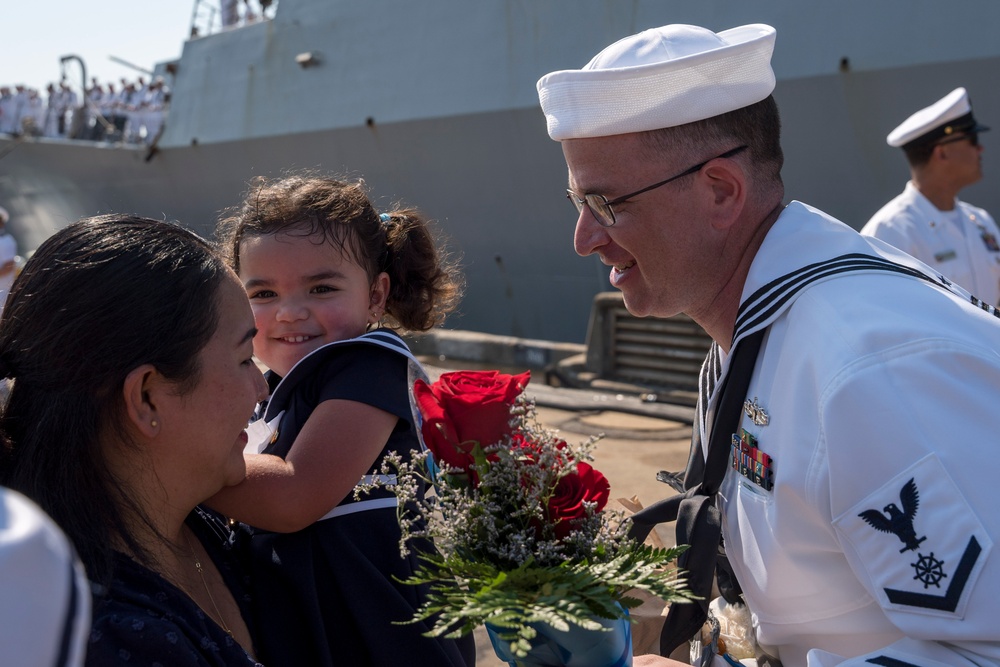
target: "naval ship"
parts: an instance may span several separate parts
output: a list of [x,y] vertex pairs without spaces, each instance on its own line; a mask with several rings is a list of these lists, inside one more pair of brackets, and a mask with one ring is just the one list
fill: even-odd
[[[468,288],[460,311],[447,326],[516,337],[582,342],[594,295],[609,288],[608,271],[595,257],[578,258],[571,247],[575,212],[564,196],[566,171],[559,145],[548,138],[536,94],[536,79],[553,70],[579,68],[605,46],[634,32],[669,23],[690,23],[718,31],[749,23],[768,23],[778,30],[773,62],[784,129],[786,197],[810,203],[858,228],[886,201],[901,191],[909,173],[901,151],[886,146],[885,135],[907,116],[961,85],[969,89],[977,118],[985,125],[1000,125],[1000,4],[994,0],[835,0],[425,0],[280,0],[268,20],[179,40],[179,58],[156,67],[167,74],[172,97],[165,129],[154,147],[0,137],[0,202],[12,213],[11,230],[27,250],[66,223],[97,213],[124,212],[176,220],[208,236],[221,212],[237,203],[252,177],[302,169],[365,179],[381,207],[400,202],[418,207],[434,219],[463,265]],[[1000,190],[992,163],[992,135],[986,134],[985,181],[963,191],[963,198],[1000,215]]]

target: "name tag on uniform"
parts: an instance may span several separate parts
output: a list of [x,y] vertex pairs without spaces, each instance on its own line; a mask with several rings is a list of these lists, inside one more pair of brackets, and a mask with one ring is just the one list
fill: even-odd
[[953,260],[958,256],[955,250],[945,250],[934,254],[934,260],[940,263],[948,261]]

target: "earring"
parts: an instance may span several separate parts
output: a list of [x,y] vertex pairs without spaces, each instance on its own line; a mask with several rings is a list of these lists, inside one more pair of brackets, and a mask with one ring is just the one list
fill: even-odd
[[152,428],[153,427],[154,428],[158,426],[158,422],[156,420],[152,420],[150,424]]

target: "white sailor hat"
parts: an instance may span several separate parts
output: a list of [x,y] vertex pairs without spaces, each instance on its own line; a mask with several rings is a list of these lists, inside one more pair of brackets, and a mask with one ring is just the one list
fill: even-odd
[[672,127],[708,118],[751,105],[766,98],[775,88],[775,79],[770,63],[775,37],[775,29],[765,24],[752,24],[716,33],[698,26],[675,24],[647,30],[618,41],[603,50],[582,69],[555,71],[544,76],[536,83],[541,106],[546,116],[549,135],[554,140],[607,136]]
[[82,666],[90,630],[91,606],[91,592],[85,571],[66,536],[40,508],[27,498],[9,489],[0,487],[0,591],[0,643],[5,665],[57,665],[61,667]]
[[889,146],[907,148],[912,145],[932,142],[958,132],[969,134],[986,131],[990,128],[978,124],[973,116],[969,97],[964,87],[959,87],[933,104],[918,111],[906,119],[886,136]]

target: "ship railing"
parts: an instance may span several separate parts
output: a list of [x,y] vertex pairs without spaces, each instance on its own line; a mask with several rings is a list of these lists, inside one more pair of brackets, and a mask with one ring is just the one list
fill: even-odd
[[194,0],[189,35],[191,39],[202,37],[226,30],[268,19],[273,16],[273,7],[278,3],[273,0],[251,0],[230,0]]

